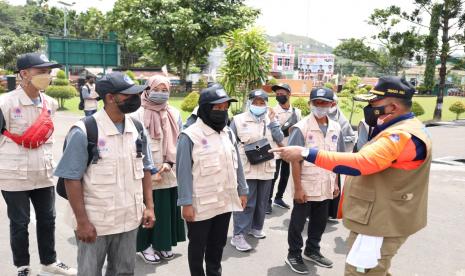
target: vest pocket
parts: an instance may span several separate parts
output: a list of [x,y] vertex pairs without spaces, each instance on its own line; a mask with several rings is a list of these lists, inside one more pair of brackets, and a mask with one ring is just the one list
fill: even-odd
[[200,173],[202,176],[206,176],[211,175],[217,173],[221,170],[219,158],[220,157],[216,154],[210,154],[206,155],[200,156]]
[[134,218],[140,222],[143,216],[143,212],[145,208],[145,206],[143,202],[143,195],[139,193],[136,193],[134,196],[135,200],[136,218]]
[[251,171],[251,165],[248,160],[245,154],[245,153],[240,152],[242,153],[240,153],[241,162],[243,167],[243,171],[246,173]]
[[208,194],[196,197],[197,205],[197,212],[200,213],[213,209],[221,208],[221,207],[225,206],[225,202],[221,195],[217,193],[212,193],[214,194]]
[[366,190],[351,186],[349,190],[349,194],[347,195],[351,198],[346,202],[350,202],[350,206],[347,206],[343,211],[345,217],[351,220],[365,225],[368,224],[373,208],[374,204],[375,196],[375,191]]
[[276,170],[276,161],[277,160],[273,159],[268,161],[265,163],[265,172],[270,173],[274,173]]
[[116,182],[116,160],[99,160],[97,164],[92,164],[90,167],[91,171],[90,176],[91,174],[91,181],[90,179],[91,184],[96,185],[104,185],[115,184]]
[[22,154],[0,154],[0,179],[27,179],[27,153]]
[[138,158],[136,156],[138,155],[134,153],[132,158],[133,160],[133,164],[134,178],[137,179],[142,179],[144,176],[144,170],[143,172],[144,167],[143,163],[143,159],[142,157]]
[[[86,212],[89,219],[96,227],[98,233],[98,226],[103,225],[107,226],[111,226],[115,224],[115,220],[114,197],[107,197],[101,198],[85,196],[84,199]],[[104,211],[109,209],[107,208],[110,207],[110,211]]]

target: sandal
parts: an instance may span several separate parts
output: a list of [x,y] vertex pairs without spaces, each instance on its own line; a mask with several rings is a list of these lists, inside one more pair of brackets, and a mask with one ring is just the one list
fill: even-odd
[[135,253],[146,263],[149,264],[157,264],[161,262],[161,259],[159,255],[154,251],[152,247],[150,247],[145,250],[140,252]]
[[170,260],[174,258],[174,255],[172,251],[160,251],[160,256],[161,258],[166,260]]

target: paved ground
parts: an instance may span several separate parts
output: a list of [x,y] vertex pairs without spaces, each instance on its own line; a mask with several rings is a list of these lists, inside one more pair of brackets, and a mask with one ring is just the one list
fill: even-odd
[[[429,201],[428,226],[410,238],[402,248],[393,262],[392,271],[393,275],[442,275],[465,276],[465,241],[463,231],[465,227],[465,167],[456,167],[435,164],[432,169]],[[284,265],[284,258],[287,252],[287,228],[289,221],[290,211],[275,208],[273,214],[266,219],[265,228],[268,237],[263,240],[249,240],[256,249],[249,253],[238,253],[228,244],[225,249],[223,260],[224,275],[263,276],[261,275],[278,276],[295,275]],[[345,242],[347,231],[341,223],[327,224],[326,232],[321,243],[323,253],[335,262],[333,269],[326,269],[309,265],[311,275],[342,275],[346,251]],[[434,142],[434,158],[450,156],[465,158],[465,127],[435,127],[430,129]],[[72,230],[64,224],[64,209],[66,201],[57,198],[57,215],[56,246],[59,258],[70,265],[76,266],[76,248]],[[174,249],[177,254],[175,259],[157,266],[147,265],[137,260],[136,275],[189,275],[187,263],[187,243],[183,243]],[[0,199],[0,275],[14,275],[8,235],[8,223],[4,201]],[[57,122],[55,156],[58,161],[65,134],[77,117],[61,112],[57,117]],[[30,241],[31,263],[35,273],[39,270],[35,230],[33,221],[30,226]]]

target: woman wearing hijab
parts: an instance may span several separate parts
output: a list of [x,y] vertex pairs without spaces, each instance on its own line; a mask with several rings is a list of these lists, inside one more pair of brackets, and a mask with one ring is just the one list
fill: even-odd
[[[226,243],[231,212],[243,210],[246,204],[248,190],[238,152],[236,139],[227,125],[229,104],[237,101],[229,97],[221,86],[217,84],[203,90],[200,95],[197,121],[184,130],[179,137],[176,160],[177,164],[176,173],[179,185],[179,194],[178,205],[182,206],[182,213],[187,225],[189,242],[188,249],[188,259],[191,276],[221,275],[221,261],[224,247]],[[204,258],[206,271],[204,271]]]
[[152,152],[154,164],[159,171],[152,176],[153,196],[156,220],[153,229],[140,228],[138,233],[137,242],[137,255],[141,257],[146,263],[154,264],[159,263],[162,259],[169,260],[173,258],[172,246],[176,246],[178,242],[185,241],[185,236],[184,223],[182,219],[180,209],[177,205],[177,181],[175,173],[176,153],[176,147],[177,139],[182,128],[182,120],[179,111],[173,107],[169,105],[168,101],[170,94],[170,84],[169,79],[163,76],[157,75],[148,79],[147,84],[151,89],[143,93],[141,97],[142,102],[141,107],[134,115],[143,123],[150,137],[150,144]]
[[258,89],[249,93],[248,110],[233,117],[231,128],[240,142],[241,142],[240,153],[242,163],[249,190],[247,205],[243,212],[234,212],[234,234],[230,244],[240,251],[248,251],[252,249],[251,245],[246,241],[245,236],[248,234],[258,239],[264,239],[266,235],[263,230],[266,209],[270,193],[272,182],[276,169],[276,163],[274,159],[255,164],[251,164],[245,152],[244,145],[251,145],[265,138],[272,148],[282,144],[284,137],[283,133],[273,110],[268,107],[268,97],[265,91]]

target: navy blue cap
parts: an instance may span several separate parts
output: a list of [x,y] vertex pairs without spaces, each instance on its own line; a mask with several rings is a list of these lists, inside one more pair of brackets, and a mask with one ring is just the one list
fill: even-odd
[[35,53],[27,53],[22,55],[21,55],[17,58],[16,69],[15,73],[19,73],[19,71],[31,68],[61,68],[61,65],[55,62],[50,62],[48,58],[43,54]]
[[291,93],[291,88],[288,84],[284,83],[279,83],[281,84],[274,85],[271,87],[272,91],[275,91],[279,89],[283,89],[289,91],[287,92]]
[[321,100],[329,102],[333,102],[334,100],[334,93],[332,89],[325,87],[322,87],[318,88],[313,88],[310,94],[310,101],[317,100]]
[[251,91],[248,96],[248,99],[251,100],[252,100],[257,97],[264,99],[266,101],[268,101],[268,96],[267,92],[261,89],[257,89],[252,91]]
[[146,85],[136,85],[132,79],[127,75],[123,73],[119,72],[113,72],[108,74],[107,74],[100,79],[96,82],[95,89],[98,94],[102,98],[108,93],[115,94],[119,93],[124,94],[138,94],[150,88]]
[[226,92],[223,87],[219,84],[215,83],[209,87],[204,89],[200,92],[199,103],[199,105],[208,104],[218,104],[226,102],[237,102],[237,100],[228,96]]
[[355,95],[354,99],[362,101],[371,101],[381,99],[387,97],[393,97],[398,98],[411,99],[415,93],[415,88],[405,78],[394,76],[384,76],[379,78],[377,83],[370,92],[369,94],[365,94]]

